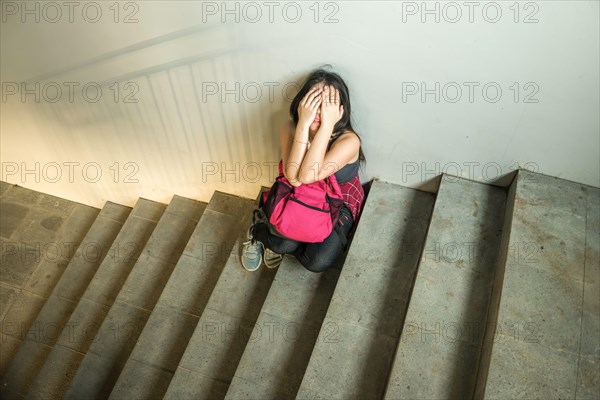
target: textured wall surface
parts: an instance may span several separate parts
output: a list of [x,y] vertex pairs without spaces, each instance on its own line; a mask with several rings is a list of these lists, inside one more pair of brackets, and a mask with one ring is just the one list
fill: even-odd
[[277,134],[299,82],[312,68],[328,62],[345,78],[351,90],[355,128],[361,135],[368,165],[360,174],[363,182],[375,177],[408,186],[429,189],[432,178],[443,172],[489,183],[519,167],[598,187],[600,178],[599,131],[599,5],[597,1],[476,2],[470,7],[461,2],[240,2],[140,1],[136,2],[82,2],[72,6],[59,2],[2,2],[1,45],[1,133],[2,180],[97,207],[110,200],[131,206],[139,196],[166,203],[174,193],[206,201],[215,189],[254,198],[261,185],[270,185],[280,156]]

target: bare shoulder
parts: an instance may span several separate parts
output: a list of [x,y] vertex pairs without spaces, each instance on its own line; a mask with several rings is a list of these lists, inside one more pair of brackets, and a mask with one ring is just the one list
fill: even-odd
[[342,140],[342,139],[346,141],[349,140],[354,141],[360,143],[360,140],[358,136],[355,132],[350,130],[346,130],[336,139],[336,143],[338,140]]
[[335,150],[341,154],[345,154],[346,159],[346,163],[353,163],[357,161],[359,157],[359,151],[361,143],[359,138],[357,134],[351,130],[347,130],[339,135],[333,142],[330,147],[330,150]]
[[347,130],[342,133],[335,139],[331,145],[331,148],[341,146],[346,147],[350,147],[357,151],[361,144],[360,140],[357,134],[351,130]]

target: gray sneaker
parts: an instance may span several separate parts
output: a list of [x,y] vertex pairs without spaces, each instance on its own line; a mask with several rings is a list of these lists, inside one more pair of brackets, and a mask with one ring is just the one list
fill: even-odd
[[268,248],[266,248],[264,252],[264,263],[267,268],[273,269],[279,267],[283,259],[283,255],[274,252]]
[[253,230],[253,224],[248,230],[247,237],[249,240],[243,243],[242,257],[241,260],[242,265],[246,270],[251,271],[255,271],[261,266],[263,259],[264,246],[263,243],[254,239],[252,234]]

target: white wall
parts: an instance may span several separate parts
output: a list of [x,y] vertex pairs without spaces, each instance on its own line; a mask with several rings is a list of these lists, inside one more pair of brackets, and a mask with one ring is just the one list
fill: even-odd
[[[360,173],[363,183],[375,177],[413,187],[431,188],[428,183],[438,173],[447,172],[490,183],[520,165],[547,174],[599,187],[600,178],[599,73],[599,2],[587,1],[475,2],[471,23],[466,2],[426,2],[427,9],[440,9],[438,23],[435,14],[422,14],[424,2],[383,2],[273,2],[272,22],[266,3],[227,2],[227,7],[235,12],[222,15],[223,3],[179,1],[121,2],[116,24],[113,2],[84,2],[75,8],[71,23],[66,2],[27,3],[34,13],[22,15],[23,3],[2,1],[1,46],[1,140],[2,180],[96,206],[107,200],[133,205],[139,196],[167,203],[174,193],[207,201],[215,189],[254,198],[260,185],[270,185],[279,155],[277,128],[286,117],[294,86],[284,95],[282,88],[302,79],[310,69],[328,62],[345,78],[351,89],[355,127],[362,137],[368,167]],[[103,84],[100,101],[93,103],[93,87],[86,100],[81,95],[83,84]],[[431,93],[424,98],[408,91],[423,84],[432,91],[439,82],[439,103]],[[39,104],[32,93],[21,98],[21,81],[31,88],[40,85]],[[76,82],[75,97],[70,103],[66,82]],[[231,90],[224,98],[211,92],[222,85]],[[133,11],[138,22],[124,23],[123,19]],[[53,104],[56,85],[63,88],[62,96]],[[103,11],[97,23],[85,21],[95,17],[96,7]],[[125,96],[134,93],[137,103],[124,102]],[[497,87],[503,91],[496,102],[491,101]],[[469,85],[476,85],[472,103],[469,99]],[[453,103],[457,87],[463,91],[461,99]],[[485,99],[481,88],[487,84],[489,97]],[[302,12],[297,22],[292,22],[298,8]],[[498,9],[502,12],[497,22],[492,22]],[[463,17],[451,23],[459,9]],[[515,81],[520,88],[515,101]],[[220,176],[223,168],[234,172]],[[538,22],[524,23],[527,16]],[[57,18],[56,5],[63,13]]]

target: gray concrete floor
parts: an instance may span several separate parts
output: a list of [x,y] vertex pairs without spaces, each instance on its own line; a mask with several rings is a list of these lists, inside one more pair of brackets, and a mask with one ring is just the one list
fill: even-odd
[[0,223],[1,261],[0,272],[0,322],[1,330],[0,351],[2,355],[0,362],[0,374],[4,373],[8,363],[12,358],[23,340],[29,335],[39,336],[45,334],[40,326],[30,330],[31,324],[61,277],[63,272],[99,213],[98,209],[5,183],[0,181]]
[[[108,397],[115,398],[344,398],[547,398],[600,399],[600,189],[521,170],[509,191],[444,175],[437,196],[374,180],[351,246],[341,268],[320,275],[307,272],[294,259],[286,258],[279,269],[247,273],[239,264],[239,255],[256,201],[216,192],[208,206],[177,197],[168,208],[143,200],[134,210],[108,202],[102,210],[0,182],[0,238],[2,254],[0,273],[0,369],[2,398]],[[130,342],[100,340],[96,331],[88,341],[64,342],[63,325],[73,320],[93,322],[98,327],[125,321],[141,329],[123,332]],[[137,235],[139,244],[125,264],[104,261],[115,242],[125,242]],[[280,330],[266,336],[265,326],[303,332],[292,341]],[[218,335],[207,336],[207,328],[218,326]],[[479,325],[466,336],[463,327]]]

